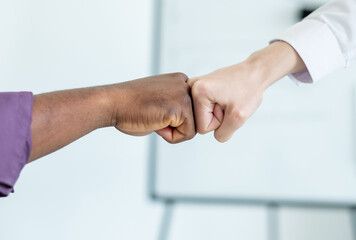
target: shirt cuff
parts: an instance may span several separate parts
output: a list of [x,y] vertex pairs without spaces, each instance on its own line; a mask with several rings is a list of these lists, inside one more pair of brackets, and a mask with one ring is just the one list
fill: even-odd
[[299,55],[306,65],[307,71],[288,75],[290,78],[298,83],[302,82],[305,83],[312,83],[320,79],[330,73],[346,66],[346,62],[341,50],[341,49],[335,36],[328,26],[324,23],[313,19],[306,19],[294,25],[281,35],[269,43],[277,41],[283,41],[291,45]]
[[29,92],[20,92],[18,93],[0,93],[0,170],[0,197],[3,197],[14,191],[13,188],[23,168],[26,164],[29,158],[32,146],[31,128],[33,99],[33,94]]

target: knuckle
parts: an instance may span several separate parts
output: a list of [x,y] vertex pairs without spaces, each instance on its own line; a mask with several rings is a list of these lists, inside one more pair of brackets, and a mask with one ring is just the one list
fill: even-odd
[[245,122],[247,119],[247,114],[245,114],[245,112],[241,110],[235,108],[236,109],[234,109],[231,111],[231,115],[235,122]]
[[193,84],[191,91],[192,91],[192,95],[195,96],[203,95],[207,95],[209,91],[209,86],[203,81],[199,81],[199,80]]
[[165,113],[164,116],[164,122],[172,122],[176,117],[176,109],[172,107],[166,107]]
[[193,124],[191,131],[188,132],[187,136],[187,140],[189,140],[195,137],[197,133],[196,129],[195,128]]
[[194,133],[193,131],[189,138],[188,140],[189,140],[193,139],[196,135],[197,134],[195,130]]
[[175,72],[177,73],[172,73],[173,77],[174,77],[182,81],[186,82],[188,80],[188,76],[184,73],[180,72]]
[[205,128],[207,127],[197,127],[197,131],[199,134],[204,135],[208,133],[209,131]]
[[185,138],[180,141],[187,141],[193,139],[195,137],[196,133],[194,130],[193,132],[191,132],[187,133],[184,137]]
[[194,78],[189,78],[187,81],[187,83],[191,88],[192,86],[196,81],[198,78],[199,77],[192,77]]
[[185,138],[181,136],[173,136],[169,143],[174,144],[180,143],[181,142],[185,140]]
[[191,98],[187,92],[183,92],[181,97],[180,100],[182,104],[190,109],[191,108],[192,102]]
[[164,139],[169,143],[172,144],[177,143],[172,139],[166,139],[168,138]]

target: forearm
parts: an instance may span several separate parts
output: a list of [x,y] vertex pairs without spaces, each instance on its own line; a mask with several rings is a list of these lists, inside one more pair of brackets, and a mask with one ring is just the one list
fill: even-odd
[[33,112],[31,128],[32,134],[32,149],[29,162],[55,151],[63,147],[81,137],[98,128],[112,125],[112,108],[110,98],[108,92],[108,87],[91,87],[93,88],[76,89],[42,94],[34,96]]
[[186,82],[188,78],[184,73],[173,73],[148,77],[122,83],[98,87],[69,90],[35,95],[32,114],[33,118],[31,127],[32,135],[32,149],[29,161],[42,157],[63,147],[94,130],[101,127],[114,126],[118,130],[124,133],[137,136],[146,135],[155,131],[171,144],[191,139],[196,134],[189,86]]
[[252,54],[245,62],[256,69],[259,73],[261,77],[262,82],[266,88],[278,80],[285,76],[289,74],[295,73],[302,72],[306,70],[305,64],[296,51],[287,43],[281,41],[277,41],[266,47]]

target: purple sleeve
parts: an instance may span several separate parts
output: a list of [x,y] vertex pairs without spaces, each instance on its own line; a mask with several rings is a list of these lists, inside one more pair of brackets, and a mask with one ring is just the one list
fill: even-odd
[[13,187],[19,176],[21,171],[27,162],[31,151],[31,146],[32,142],[31,133],[32,109],[33,101],[33,94],[29,92],[20,92],[16,93],[0,93],[0,197],[6,196],[11,192],[13,192]]

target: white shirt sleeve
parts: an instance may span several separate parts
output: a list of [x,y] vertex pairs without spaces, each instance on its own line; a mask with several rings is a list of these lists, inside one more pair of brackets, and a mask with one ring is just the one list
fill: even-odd
[[289,77],[298,82],[311,83],[338,69],[348,66],[350,61],[356,59],[356,0],[334,0],[324,5],[315,11],[303,20],[290,28],[285,32],[271,42],[281,40],[290,44],[298,53],[304,62],[307,68],[307,72],[298,73],[289,75]]

